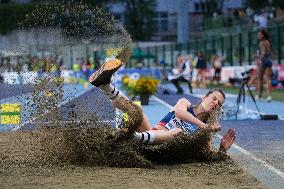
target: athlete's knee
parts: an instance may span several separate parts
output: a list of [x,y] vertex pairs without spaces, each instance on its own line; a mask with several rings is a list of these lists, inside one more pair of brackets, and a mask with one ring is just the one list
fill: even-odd
[[140,126],[142,123],[144,118],[142,109],[141,108],[141,107],[130,101],[128,102],[130,105],[130,106],[127,112],[130,119],[132,120],[133,124],[138,125]]
[[123,110],[126,114],[127,113],[128,118],[127,120],[123,122],[123,127],[128,129],[128,133],[132,133],[136,131],[141,126],[144,119],[142,109],[137,105],[130,101],[125,101],[124,107],[128,107]]

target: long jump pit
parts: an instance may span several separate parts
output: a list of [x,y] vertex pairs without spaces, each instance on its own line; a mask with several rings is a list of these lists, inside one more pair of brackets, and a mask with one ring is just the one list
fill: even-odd
[[90,122],[86,122],[82,128],[82,123],[65,124],[60,127],[52,127],[38,130],[6,132],[0,133],[0,188],[120,188],[238,188],[267,188],[239,166],[227,155],[208,148],[208,140],[212,135],[206,132],[201,132],[195,136],[181,135],[175,139],[159,145],[149,145],[139,144],[126,137],[119,140],[113,140],[113,135],[114,129],[102,124],[96,125]]

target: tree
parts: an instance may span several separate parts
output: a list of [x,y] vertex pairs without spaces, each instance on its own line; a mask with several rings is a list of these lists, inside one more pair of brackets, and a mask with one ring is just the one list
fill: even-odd
[[217,12],[218,4],[217,0],[205,0],[204,4],[205,2],[206,11],[206,15],[208,16],[212,16],[214,12]]
[[11,0],[0,0],[0,4],[6,4],[11,3]]
[[125,26],[128,31],[132,36],[133,40],[149,40],[152,34],[153,30],[153,18],[155,14],[155,10],[156,2],[155,0],[125,0],[120,2],[125,2],[126,8],[124,15],[125,13]]
[[247,0],[247,6],[253,9],[259,9],[264,8],[268,6],[278,7],[283,6],[284,6],[284,1],[282,0],[265,0],[261,1],[257,0]]
[[247,6],[253,9],[260,9],[265,7],[269,5],[267,0],[260,1],[256,0],[247,0]]

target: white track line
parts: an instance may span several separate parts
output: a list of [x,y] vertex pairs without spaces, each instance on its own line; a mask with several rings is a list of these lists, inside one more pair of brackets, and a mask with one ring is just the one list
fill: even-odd
[[[284,173],[273,166],[262,160],[256,157],[252,154],[246,150],[236,144],[233,144],[232,147],[233,147],[249,157],[254,160],[261,164],[266,168],[279,176],[284,179]],[[155,96],[152,96],[153,99],[158,102],[164,105],[169,108],[172,108],[172,106],[164,101]],[[217,137],[221,139],[222,137],[221,135],[217,134]]]
[[[46,112],[37,117],[35,117],[22,123],[23,124],[18,125],[11,130],[14,131],[15,131],[19,129],[27,124],[34,123],[36,119],[40,118],[49,113],[52,110],[47,110]],[[94,88],[90,88],[92,89],[89,89],[85,91],[83,91],[70,98],[65,100],[58,104],[57,108],[58,108],[66,104],[72,100],[92,90]]]

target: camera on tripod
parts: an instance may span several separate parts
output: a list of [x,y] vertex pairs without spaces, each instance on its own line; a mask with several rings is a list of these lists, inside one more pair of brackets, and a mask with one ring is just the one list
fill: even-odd
[[241,73],[241,74],[243,78],[242,77],[242,82],[248,83],[247,82],[249,81],[250,77],[250,75],[249,74],[255,69],[252,68],[246,71],[242,72]]
[[237,117],[241,100],[242,98],[245,103],[245,89],[246,87],[249,92],[249,94],[253,101],[260,116],[262,120],[276,120],[278,119],[278,115],[263,115],[260,111],[257,105],[254,97],[252,93],[248,84],[249,78],[250,80],[250,75],[249,75],[254,69],[250,68],[252,69],[246,70],[248,71],[241,72],[241,74],[243,78],[241,79],[241,83],[237,99],[237,103],[236,120],[237,118]]
[[240,75],[245,76],[247,74],[249,74],[255,69],[252,68],[248,70],[240,73],[242,74]]

